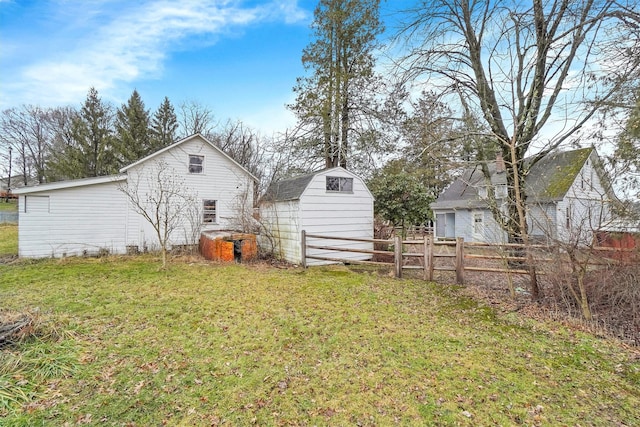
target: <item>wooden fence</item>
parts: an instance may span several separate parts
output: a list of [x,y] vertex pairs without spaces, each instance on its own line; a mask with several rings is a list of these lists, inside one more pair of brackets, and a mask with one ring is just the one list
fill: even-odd
[[[557,260],[552,257],[553,248],[546,245],[496,244],[466,242],[461,238],[445,241],[437,241],[428,235],[419,240],[414,239],[406,240],[398,235],[391,239],[365,239],[309,234],[302,230],[302,256],[303,266],[307,268],[307,260],[311,259],[350,264],[367,264],[393,267],[395,276],[401,278],[404,270],[421,270],[423,279],[433,281],[435,271],[455,272],[456,283],[463,284],[465,280],[465,272],[480,272],[529,275],[542,274],[534,270],[535,266]],[[308,249],[367,254],[374,258],[381,255],[393,260],[391,261],[345,259],[338,256],[325,256],[309,254]],[[371,243],[374,249],[347,248],[333,245],[319,245],[312,242],[317,239],[338,241]],[[592,250],[602,253],[625,251],[630,250],[605,247],[593,247]],[[469,265],[469,260],[487,260],[489,265]],[[394,249],[375,249],[375,245],[392,247]],[[594,260],[588,263],[595,265],[603,264]]]

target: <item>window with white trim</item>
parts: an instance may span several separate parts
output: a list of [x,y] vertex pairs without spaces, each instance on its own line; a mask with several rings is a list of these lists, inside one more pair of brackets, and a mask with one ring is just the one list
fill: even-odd
[[353,193],[353,178],[326,176],[326,191],[335,192],[344,192]]
[[203,200],[203,223],[217,223],[217,200]]
[[200,174],[204,172],[204,156],[202,155],[189,155],[189,173],[198,174]]
[[507,185],[505,184],[497,184],[495,187],[495,197],[498,199],[506,198],[507,196]]

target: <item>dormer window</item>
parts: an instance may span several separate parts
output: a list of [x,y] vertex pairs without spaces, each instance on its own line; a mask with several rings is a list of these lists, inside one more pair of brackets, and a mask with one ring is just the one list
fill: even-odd
[[478,196],[483,199],[487,198],[488,193],[487,191],[487,187],[485,186],[480,186],[482,187],[478,187]]
[[203,173],[204,169],[203,170],[204,164],[204,156],[200,155],[189,155],[189,173],[195,174],[199,174]]
[[497,184],[495,188],[495,196],[497,199],[506,198],[507,196],[507,185],[505,184]]

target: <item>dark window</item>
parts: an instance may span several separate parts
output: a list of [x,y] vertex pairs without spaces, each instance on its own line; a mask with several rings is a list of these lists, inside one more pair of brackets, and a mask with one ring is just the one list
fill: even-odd
[[217,212],[216,207],[217,203],[216,200],[203,200],[203,223],[217,223]]
[[338,177],[326,176],[326,190],[336,192],[353,192],[353,178]]
[[203,173],[204,156],[198,155],[189,155],[189,173],[200,174],[198,173]]

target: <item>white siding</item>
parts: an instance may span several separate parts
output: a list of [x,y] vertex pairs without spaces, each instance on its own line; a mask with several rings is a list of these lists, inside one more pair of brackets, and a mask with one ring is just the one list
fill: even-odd
[[[557,235],[559,239],[568,242],[577,242],[583,244],[591,244],[593,233],[600,225],[611,220],[610,201],[595,167],[597,159],[594,151],[585,164],[563,200],[557,204]],[[567,208],[570,213],[569,226],[567,228]]]
[[290,201],[283,201],[276,203],[263,204],[261,207],[261,220],[268,232],[261,240],[261,245],[268,249],[272,249],[273,253],[286,260],[293,263],[301,263],[301,236],[299,202],[296,200]]
[[558,225],[562,225],[564,215],[559,212],[556,203],[541,203],[528,206],[527,216],[529,233],[533,238],[545,240],[551,239],[555,239],[557,235]]
[[[373,239],[373,197],[362,180],[358,177],[343,169],[331,169],[317,174],[311,181],[304,192],[300,200],[301,226],[307,233],[333,236],[369,239]],[[311,255],[345,259],[362,260],[370,259],[371,255],[352,252],[327,251],[316,249],[308,249],[306,254]],[[353,192],[332,192],[326,190],[326,176],[332,176],[353,178]],[[363,242],[351,242],[336,240],[324,240],[312,239],[309,243],[317,245],[372,250],[374,244]],[[308,259],[306,264],[311,265],[327,264],[327,261]]]
[[[302,229],[311,234],[319,234],[340,237],[373,239],[373,197],[362,180],[357,176],[341,168],[336,168],[320,172],[313,177],[298,200],[261,204],[261,220],[273,238],[276,246],[275,253],[283,256],[285,260],[294,263],[302,263],[301,236]],[[335,258],[359,260],[370,259],[372,255],[349,252],[327,251],[315,249],[307,249],[307,254]],[[353,178],[353,191],[349,192],[326,191],[326,176]],[[332,240],[309,239],[309,244],[373,250],[373,244],[364,242],[351,242]],[[319,260],[307,259],[307,265],[327,264],[331,262]]]
[[[95,178],[84,181],[52,183],[43,185],[43,189],[25,189],[20,198],[19,233],[19,256],[26,257],[66,256],[98,253],[102,250],[107,250],[111,253],[125,253],[128,245],[151,249],[159,248],[159,243],[153,227],[131,207],[127,197],[118,187],[124,183],[124,176],[119,176],[110,181],[110,177]],[[197,196],[200,215],[196,215],[197,226],[207,230],[236,230],[241,209],[248,215],[252,214],[254,180],[245,170],[199,136],[194,136],[165,149],[125,169],[127,182],[135,188],[138,181],[137,190],[143,196],[151,185],[146,175],[159,161],[166,162],[185,183],[190,192]],[[193,229],[188,218],[182,217],[182,227],[171,236],[171,244],[194,243],[199,235],[194,236]],[[204,199],[217,201],[217,223],[202,225],[202,203]],[[204,155],[204,173],[190,175],[188,168],[189,154]]]
[[[200,212],[197,219],[197,225],[204,230],[237,230],[237,220],[242,206],[248,211],[244,214],[250,215],[253,207],[253,180],[236,164],[221,154],[208,143],[199,137],[195,137],[179,145],[127,170],[129,182],[133,182],[136,176],[141,176],[138,192],[144,193],[148,186],[146,176],[157,166],[158,162],[165,162],[179,176],[183,178],[188,189],[197,198],[199,210],[203,200],[216,200],[217,223],[203,224]],[[132,210],[128,216],[127,244],[152,249],[157,248],[159,244],[156,234],[149,222]],[[181,226],[171,236],[171,242],[176,245],[194,243],[191,239],[193,227],[188,218],[184,217]],[[189,154],[204,155],[204,173],[189,173]]]
[[22,195],[19,199],[20,206],[19,221],[19,256],[24,257],[54,257],[88,254],[95,254],[102,250],[107,250],[111,253],[125,253],[125,243],[126,203],[123,194],[117,190],[117,183],[113,182],[64,189],[60,189]]
[[[476,242],[499,243],[506,242],[506,234],[495,220],[492,213],[487,209],[457,209],[455,212],[455,236],[463,238],[465,242]],[[482,213],[482,226],[479,234],[474,233],[474,214]],[[439,214],[442,212],[436,212]]]

